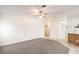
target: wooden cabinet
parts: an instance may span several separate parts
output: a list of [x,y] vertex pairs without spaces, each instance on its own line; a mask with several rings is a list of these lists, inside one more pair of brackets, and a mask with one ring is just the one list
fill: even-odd
[[68,42],[75,43],[73,44],[78,44],[79,46],[79,34],[68,33]]

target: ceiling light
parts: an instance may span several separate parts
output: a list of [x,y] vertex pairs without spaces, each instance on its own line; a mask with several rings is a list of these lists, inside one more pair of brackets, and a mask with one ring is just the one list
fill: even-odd
[[46,5],[42,5],[39,9],[35,8],[37,9],[34,9],[34,15],[40,17],[41,18],[45,18],[48,14],[46,8],[47,6]]

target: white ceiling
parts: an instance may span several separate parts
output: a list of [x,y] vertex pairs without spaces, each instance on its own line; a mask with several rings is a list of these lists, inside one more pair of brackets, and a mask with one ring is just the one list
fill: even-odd
[[[75,14],[79,14],[79,5],[47,5],[48,14],[51,15],[56,16],[54,15],[67,14],[71,14],[71,16],[73,12],[73,16]],[[1,4],[0,9],[0,13],[3,12],[3,13],[10,12],[15,12],[15,11],[21,14],[21,13],[24,14],[32,14],[33,13],[33,9],[38,8],[40,8],[40,5],[4,5],[2,6]]]

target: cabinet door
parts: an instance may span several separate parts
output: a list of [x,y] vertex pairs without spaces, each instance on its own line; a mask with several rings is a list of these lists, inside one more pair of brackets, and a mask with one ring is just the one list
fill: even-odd
[[77,35],[76,44],[79,44],[79,35]]
[[77,39],[77,35],[75,34],[70,34],[69,32],[68,37],[68,42],[70,42],[75,43]]

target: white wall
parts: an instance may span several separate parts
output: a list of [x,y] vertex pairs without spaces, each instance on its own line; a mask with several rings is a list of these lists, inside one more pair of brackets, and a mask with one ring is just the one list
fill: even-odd
[[70,13],[65,13],[54,17],[56,18],[52,19],[54,20],[51,27],[51,31],[50,35],[51,33],[51,38],[58,39],[68,39],[68,33],[72,33],[79,34],[79,28],[73,28],[79,24],[79,14],[77,10],[75,14],[75,11],[74,11]]
[[66,16],[60,15],[56,16],[55,15],[55,19],[54,17],[51,27],[51,30],[50,35],[51,33],[51,38],[58,39],[66,39],[67,31],[66,32],[67,21]]
[[18,12],[17,13],[16,8],[10,9],[13,7],[10,8],[6,6],[4,7],[2,7],[2,12],[1,10],[2,14],[2,18],[0,20],[0,26],[1,24],[0,29],[1,27],[0,32],[0,45],[5,45],[14,43],[26,40],[30,40],[31,39],[43,37],[43,33],[44,35],[43,30],[43,22],[39,19],[35,17],[34,17],[31,15],[26,14],[22,13],[20,15],[20,12]]

